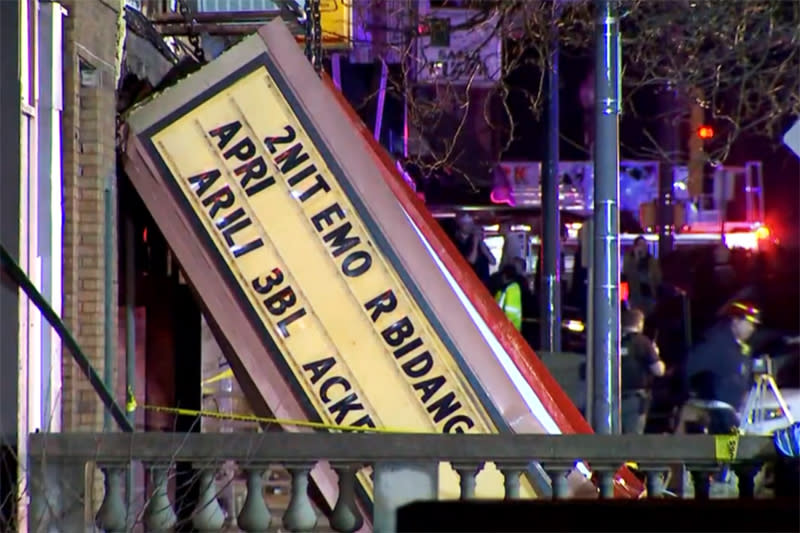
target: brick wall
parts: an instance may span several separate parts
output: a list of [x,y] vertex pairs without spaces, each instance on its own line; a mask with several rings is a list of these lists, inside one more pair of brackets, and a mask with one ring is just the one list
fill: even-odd
[[[120,1],[106,0],[63,0],[69,13],[64,25],[64,107],[62,128],[64,179],[64,222],[63,309],[65,322],[101,377],[104,370],[104,285],[111,282],[113,288],[113,310],[117,304],[116,224],[112,225],[114,237],[112,262],[114,266],[112,280],[105,279],[104,258],[104,190],[115,169],[115,61]],[[96,431],[102,429],[104,408],[65,348],[63,362],[63,431]],[[116,339],[117,318],[114,312],[114,334],[111,338]],[[116,197],[111,204],[116,206]]]

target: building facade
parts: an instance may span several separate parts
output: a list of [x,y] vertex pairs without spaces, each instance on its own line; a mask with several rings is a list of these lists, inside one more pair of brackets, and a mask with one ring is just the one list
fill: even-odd
[[[103,303],[110,297],[115,309],[116,289],[106,293],[105,288],[116,286],[116,262],[113,258],[106,269],[107,241],[114,251],[116,226],[106,224],[106,204],[115,207],[113,187],[106,203],[105,189],[113,183],[115,165],[115,94],[120,52],[122,1],[112,0],[66,0],[60,3],[24,0],[0,3],[0,128],[4,142],[0,143],[0,244],[65,323],[99,373],[103,373],[108,339],[117,336],[106,334],[106,326],[115,327],[115,319],[107,320]],[[37,431],[92,431],[103,429],[103,406],[53,329],[8,274],[0,277],[0,415],[0,434],[4,462],[24,464],[26,434]],[[3,492],[16,490],[14,476],[7,475],[3,480]],[[7,520],[13,509],[3,508],[3,518]]]

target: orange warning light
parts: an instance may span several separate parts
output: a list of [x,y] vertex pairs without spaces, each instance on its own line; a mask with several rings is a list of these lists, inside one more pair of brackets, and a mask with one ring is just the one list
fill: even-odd
[[702,139],[711,139],[714,135],[714,131],[712,127],[706,125],[700,127],[697,132],[699,137]]

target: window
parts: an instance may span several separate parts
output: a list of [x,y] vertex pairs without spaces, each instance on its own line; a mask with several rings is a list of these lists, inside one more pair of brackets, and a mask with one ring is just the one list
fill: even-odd
[[99,84],[99,72],[96,68],[83,58],[79,58],[79,66],[80,84],[82,88],[87,87],[97,87]]

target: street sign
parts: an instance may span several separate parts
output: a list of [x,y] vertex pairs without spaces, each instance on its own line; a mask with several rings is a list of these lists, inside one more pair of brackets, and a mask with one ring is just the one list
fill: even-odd
[[439,8],[426,13],[429,27],[429,34],[420,36],[417,48],[417,81],[424,84],[447,83],[477,87],[491,86],[499,81],[502,69],[502,40],[499,36],[498,27],[499,20],[496,15],[470,28],[452,29],[454,27],[465,24],[478,14],[477,10]]
[[800,119],[797,119],[793,125],[785,134],[783,138],[784,143],[796,156],[800,157]]

